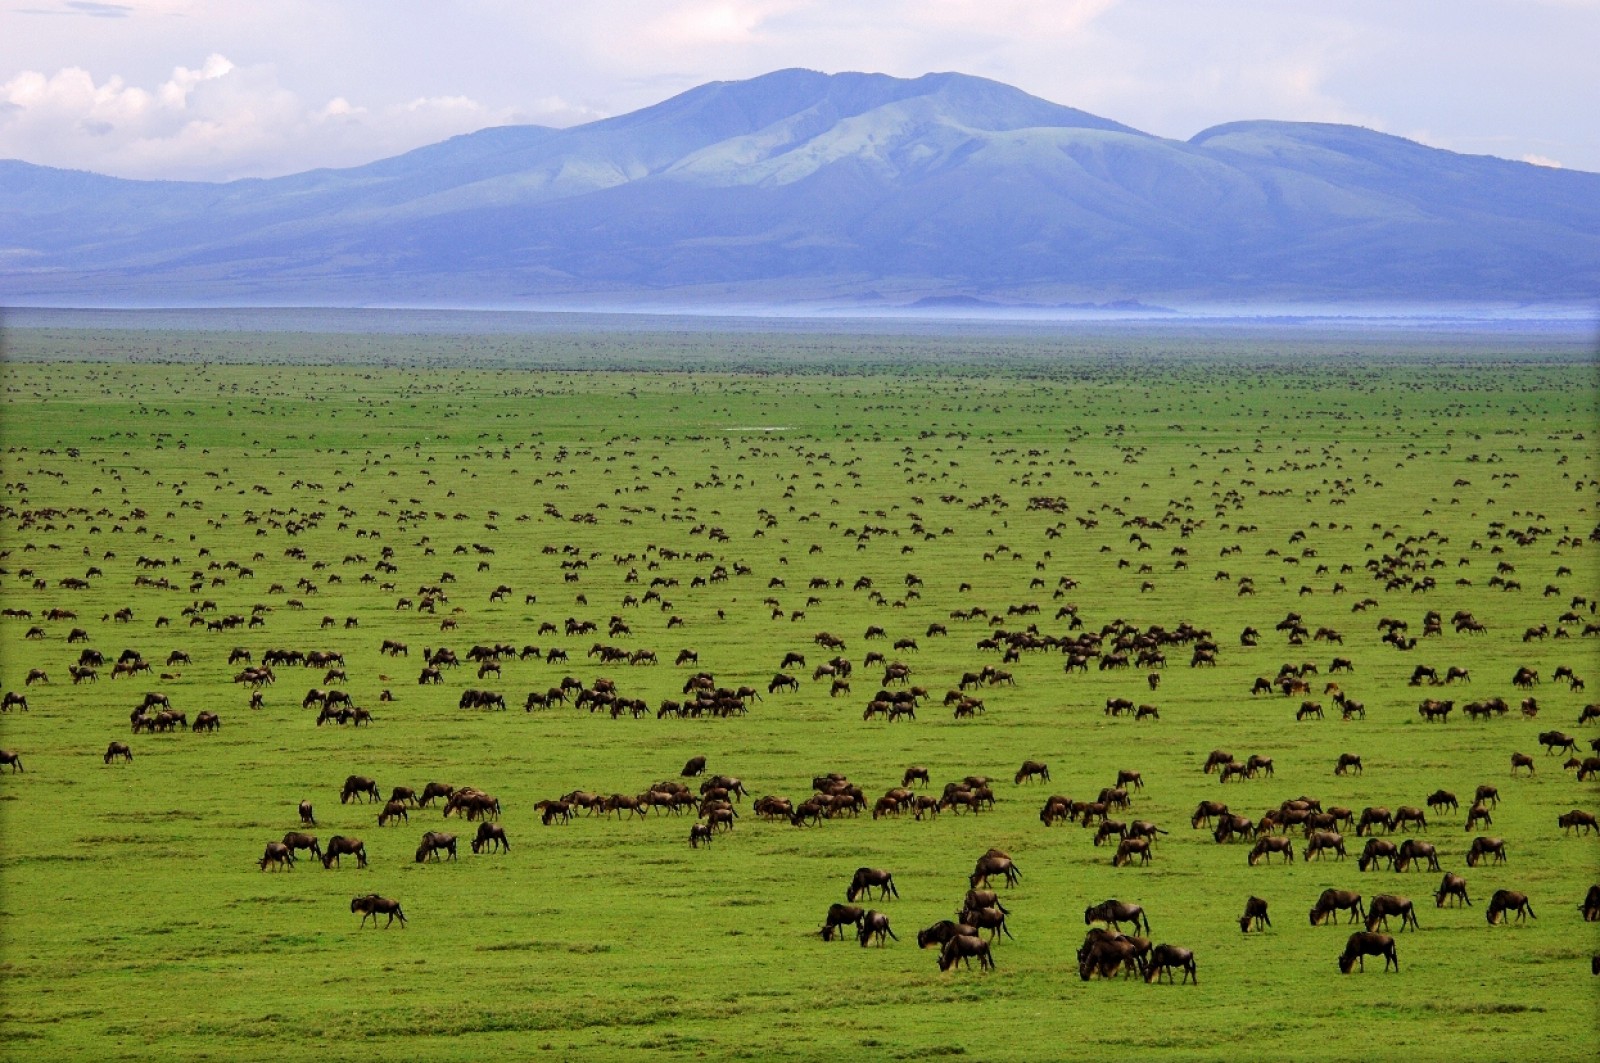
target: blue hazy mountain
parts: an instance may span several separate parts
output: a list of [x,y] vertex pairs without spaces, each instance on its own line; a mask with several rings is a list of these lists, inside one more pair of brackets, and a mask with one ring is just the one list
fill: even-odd
[[745,81],[710,83],[633,113],[568,129],[521,126],[487,129],[364,166],[226,183],[134,181],[0,160],[0,303],[423,303],[499,305],[562,302],[841,302],[868,297],[891,305],[965,298],[986,304],[1591,302],[1600,290],[1600,175],[1452,153],[1351,126],[1263,121],[1222,124],[1183,142],[1158,137],[976,77],[939,73],[913,79],[786,70]]

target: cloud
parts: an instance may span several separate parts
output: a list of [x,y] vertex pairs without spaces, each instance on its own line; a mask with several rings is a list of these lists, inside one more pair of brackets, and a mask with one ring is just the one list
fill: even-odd
[[115,74],[99,82],[88,70],[70,66],[53,74],[26,70],[0,85],[0,155],[50,165],[130,177],[217,180],[288,173],[321,166],[355,165],[491,125],[565,118],[584,120],[584,110],[553,96],[521,111],[490,108],[464,95],[420,96],[388,105],[359,105],[343,95],[313,103],[280,84],[272,65],[240,66],[215,53],[195,67],[177,66],[163,82],[152,86],[131,85]]
[[1561,162],[1545,156],[1537,154],[1525,154],[1521,157],[1521,161],[1534,165],[1552,168],[1564,168]]

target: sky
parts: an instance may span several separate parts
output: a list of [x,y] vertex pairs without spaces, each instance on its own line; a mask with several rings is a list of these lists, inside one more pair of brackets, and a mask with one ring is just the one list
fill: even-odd
[[0,11],[0,158],[147,179],[228,180],[360,164],[488,126],[521,123],[567,126],[635,110],[707,81],[743,79],[786,67],[871,71],[909,77],[940,70],[978,75],[1160,135],[1185,140],[1212,124],[1258,118],[1355,124],[1456,151],[1600,172],[1600,0],[1342,0],[1338,4],[1269,0],[568,0],[276,0],[257,4],[195,0],[13,0]]

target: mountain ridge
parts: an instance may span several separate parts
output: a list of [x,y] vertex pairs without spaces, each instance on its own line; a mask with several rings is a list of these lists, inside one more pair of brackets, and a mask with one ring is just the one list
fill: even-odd
[[869,292],[898,305],[962,296],[1003,305],[1110,305],[1278,302],[1585,302],[1600,292],[1600,176],[1442,150],[1353,126],[1250,120],[1219,124],[1178,142],[1033,96],[1002,83],[950,72],[909,79],[786,69],[744,81],[710,82],[635,112],[567,129],[516,125],[480,130],[360,166],[222,183],[137,181],[0,160],[0,297],[7,301],[303,301],[308,295],[338,305],[434,299],[502,304],[683,299],[799,303],[855,298]]

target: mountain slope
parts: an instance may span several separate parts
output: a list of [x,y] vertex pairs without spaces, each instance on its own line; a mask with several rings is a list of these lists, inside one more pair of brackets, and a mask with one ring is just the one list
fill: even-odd
[[519,126],[484,130],[361,167],[223,184],[127,181],[0,161],[0,290],[10,302],[546,302],[561,299],[815,301],[883,291],[906,303],[925,296],[970,295],[1017,301],[1583,301],[1600,291],[1600,176],[1451,153],[1353,127],[1257,121],[1216,126],[1185,142],[1167,140],[979,78],[939,73],[913,79],[789,70],[742,82],[710,83],[638,112],[566,130]]

